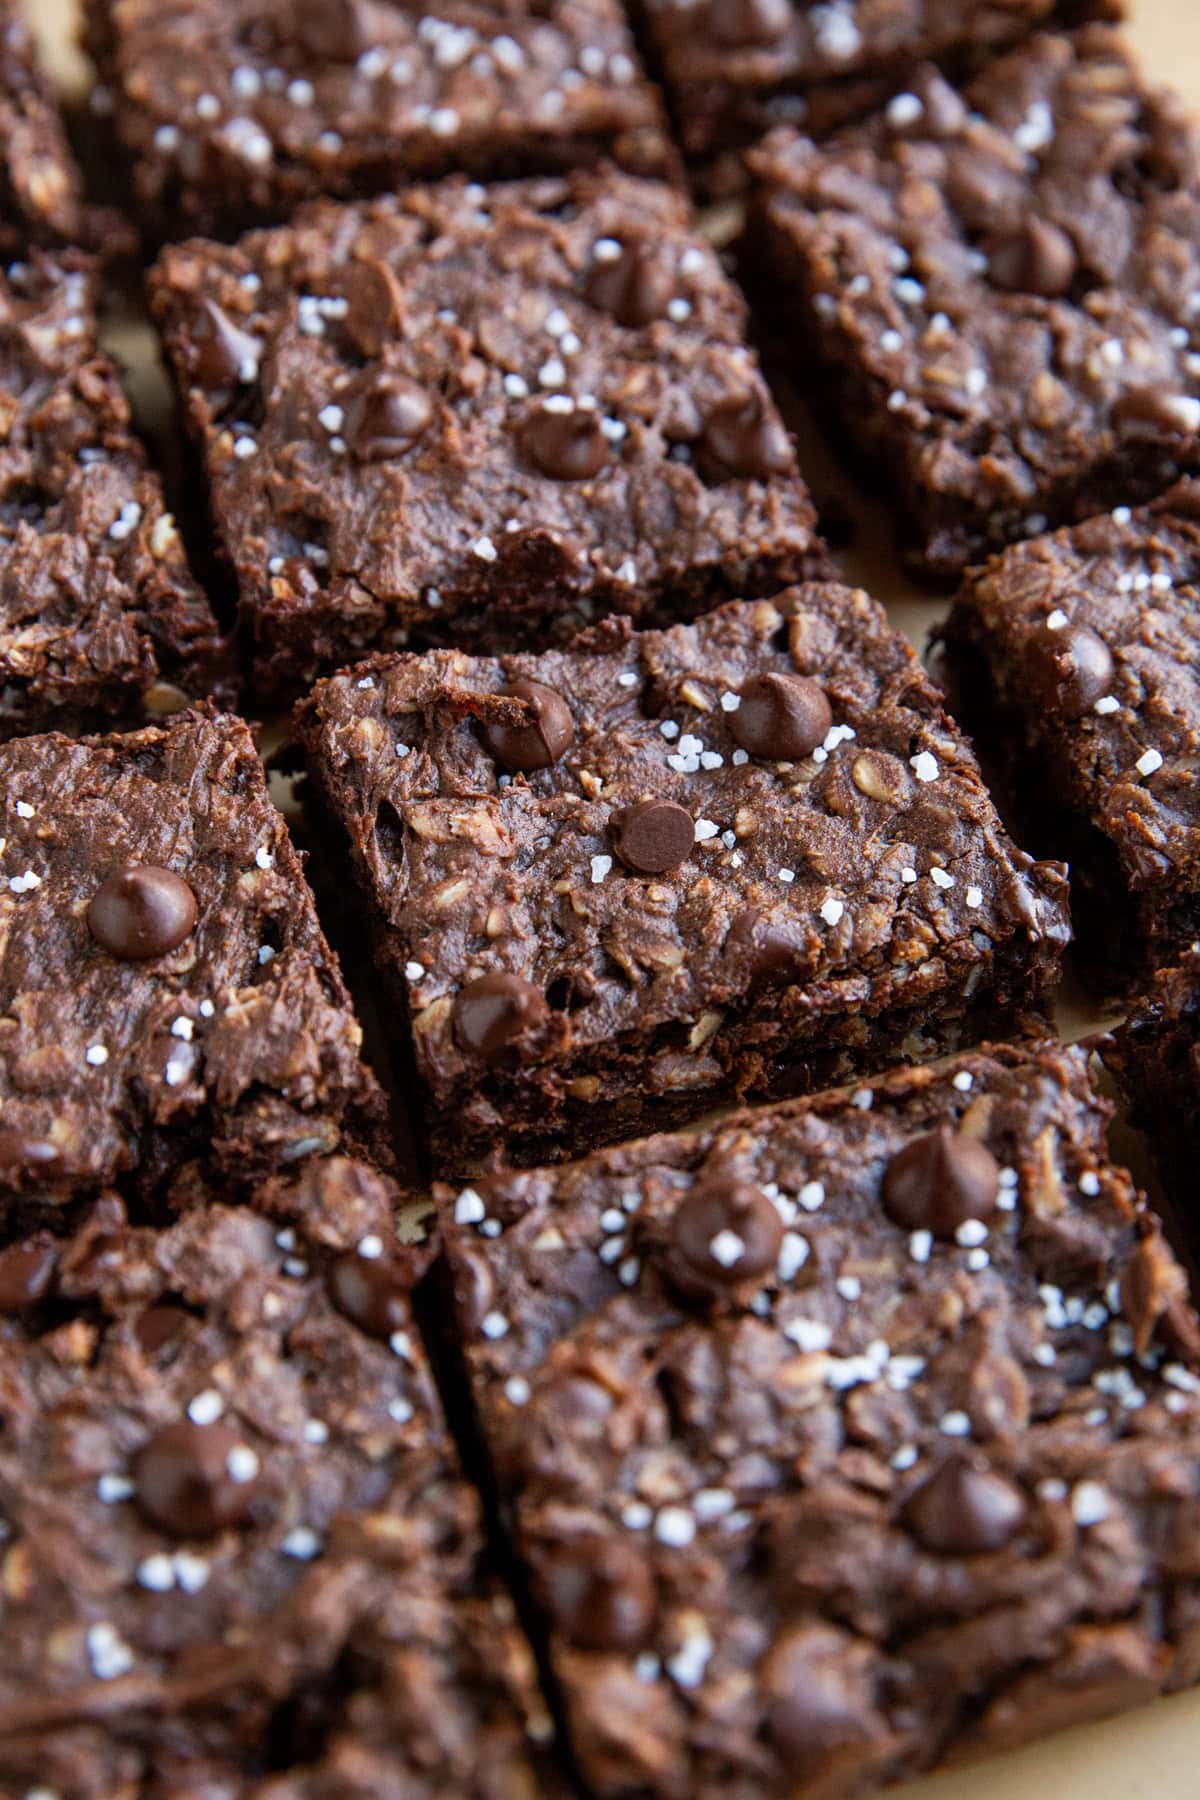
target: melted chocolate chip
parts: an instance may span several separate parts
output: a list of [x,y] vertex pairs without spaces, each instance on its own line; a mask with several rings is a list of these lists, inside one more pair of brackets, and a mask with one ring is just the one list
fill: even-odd
[[744,973],[745,984],[751,989],[786,980],[796,972],[805,949],[796,926],[752,912],[738,912],[724,945],[724,958],[735,962]]
[[569,412],[558,412],[542,407],[535,410],[523,425],[521,439],[525,452],[543,475],[558,481],[582,481],[597,475],[609,460],[609,447],[596,414],[590,410],[577,408]]
[[695,826],[692,817],[684,808],[673,802],[646,799],[638,802],[625,809],[620,819],[615,841],[617,851],[623,862],[637,874],[654,874],[665,873],[678,867],[690,853],[695,840]]
[[942,1555],[975,1555],[1004,1548],[1020,1529],[1028,1512],[1024,1496],[1016,1486],[990,1470],[977,1468],[963,1458],[955,1457],[944,1462],[934,1475],[912,1494],[903,1513],[910,1530],[925,1548]]
[[997,1162],[985,1145],[945,1125],[912,1141],[892,1157],[884,1173],[882,1191],[884,1209],[893,1221],[907,1230],[929,1229],[937,1237],[951,1237],[966,1220],[986,1221],[995,1211],[999,1186]]
[[756,1283],[776,1266],[785,1233],[778,1211],[760,1188],[724,1175],[713,1175],[703,1180],[681,1203],[671,1219],[667,1258],[668,1274],[686,1291],[705,1296],[730,1292],[746,1283]]
[[832,724],[832,714],[827,697],[817,682],[808,677],[770,672],[754,676],[742,686],[740,706],[728,717],[729,727],[736,742],[752,756],[786,762],[803,758],[822,743]]
[[199,1426],[185,1419],[161,1429],[139,1452],[133,1470],[136,1501],[148,1522],[178,1537],[208,1537],[245,1519],[254,1498],[258,1460],[233,1430],[221,1423]]
[[800,1774],[821,1767],[824,1758],[837,1746],[872,1736],[872,1714],[869,1680],[865,1672],[866,1646],[834,1628],[814,1625],[791,1631],[772,1647],[765,1664],[764,1677],[769,1699],[767,1716],[770,1735]]
[[718,43],[732,47],[748,47],[775,43],[788,32],[794,15],[791,0],[711,0],[708,12],[709,25]]
[[204,387],[210,389],[224,389],[256,380],[263,347],[261,340],[248,333],[214,301],[206,298],[201,301],[195,330],[192,372]]
[[1027,293],[1047,298],[1061,297],[1069,291],[1078,266],[1076,253],[1070,237],[1057,225],[1030,215],[1012,233],[993,242],[988,255],[988,274],[993,285],[1007,291]]
[[454,1003],[454,1030],[460,1047],[487,1062],[497,1062],[524,1037],[549,1018],[549,1008],[543,994],[528,981],[509,973],[494,973],[472,980],[461,989]]
[[89,929],[95,940],[113,955],[123,960],[142,960],[160,957],[177,947],[193,930],[197,915],[196,897],[186,882],[172,871],[149,865],[127,864],[107,879],[92,898],[87,915]]
[[367,376],[360,383],[350,402],[350,442],[355,455],[362,461],[370,462],[397,458],[405,454],[426,432],[434,417],[433,400],[425,389],[404,375],[388,372],[378,372]]
[[483,1320],[493,1308],[496,1296],[495,1281],[490,1264],[484,1255],[460,1246],[455,1254],[453,1276],[455,1304],[463,1331],[469,1335],[478,1333]]
[[789,472],[793,465],[791,444],[784,426],[758,392],[722,401],[707,417],[697,449],[697,463],[706,480],[717,484],[732,479],[766,480],[773,475]]
[[1027,644],[1024,661],[1026,675],[1036,696],[1043,706],[1067,719],[1078,718],[1088,711],[1098,699],[1109,693],[1115,668],[1113,657],[1103,639],[1086,626],[1072,625],[1055,631],[1046,626],[1031,636]]
[[502,689],[502,694],[527,701],[530,713],[529,724],[518,725],[490,722],[483,726],[481,734],[487,747],[497,762],[510,772],[530,773],[553,766],[574,741],[574,725],[570,709],[561,697],[542,683],[520,678]]
[[546,1563],[539,1580],[543,1599],[558,1628],[579,1648],[600,1652],[631,1651],[644,1644],[652,1631],[656,1610],[653,1574],[645,1556],[633,1546],[621,1540],[587,1539],[560,1548]]
[[619,324],[632,329],[641,328],[664,316],[674,292],[674,281],[670,272],[651,247],[635,243],[622,246],[619,255],[605,259],[597,258],[588,271],[584,291],[589,302],[599,310],[609,313]]
[[191,1315],[185,1307],[169,1302],[163,1302],[144,1310],[134,1324],[134,1333],[141,1348],[146,1355],[153,1356],[167,1345],[175,1342],[183,1332]]
[[60,1159],[60,1151],[51,1141],[17,1130],[0,1130],[0,1174],[19,1177],[39,1173],[50,1174]]
[[328,1271],[327,1286],[332,1301],[342,1313],[363,1331],[374,1337],[387,1340],[395,1331],[406,1329],[409,1319],[409,1284],[404,1270],[395,1260],[385,1256],[369,1259],[351,1250],[336,1258]]
[[1127,388],[1117,397],[1113,409],[1114,422],[1127,436],[1162,437],[1194,437],[1200,429],[1200,401],[1186,394],[1156,387],[1139,386]]
[[403,319],[402,293],[395,276],[385,263],[372,260],[351,262],[341,279],[341,293],[348,305],[343,328],[353,344],[365,356],[378,358],[385,344],[396,337]]
[[289,36],[301,49],[320,61],[354,62],[368,46],[370,40],[369,23],[361,0],[295,0],[291,13]]
[[15,1315],[33,1307],[49,1293],[54,1278],[57,1262],[57,1244],[47,1233],[39,1233],[23,1241],[12,1245],[0,1252],[0,1315]]

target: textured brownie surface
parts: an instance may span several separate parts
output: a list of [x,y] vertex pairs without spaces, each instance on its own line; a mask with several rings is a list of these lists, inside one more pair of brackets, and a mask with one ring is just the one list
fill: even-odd
[[787,438],[744,337],[745,308],[713,252],[692,231],[685,202],[669,188],[614,176],[582,176],[487,189],[457,182],[352,209],[314,207],[288,228],[249,236],[233,249],[192,243],[165,251],[153,280],[153,300],[206,460],[214,512],[226,554],[235,567],[262,684],[286,686],[370,648],[391,648],[410,632],[486,649],[565,635],[607,611],[671,614],[796,577],[815,548],[814,514]]
[[1199,1339],[1183,1276],[1125,1173],[1106,1158],[1106,1109],[1090,1091],[1084,1051],[1051,1045],[990,1052],[726,1121],[699,1133],[652,1138],[562,1169],[496,1175],[444,1203],[466,1355],[498,1478],[546,1614],[578,1754],[593,1787],[603,1794],[840,1796],[1119,1708],[1196,1677],[1200,1601],[1195,1539],[1200,1503]]
[[89,229],[82,201],[82,186],[51,91],[36,57],[31,35],[17,0],[0,0],[0,256],[11,257],[34,243],[80,242]]
[[964,719],[1008,774],[1040,850],[1069,859],[1081,892],[1075,915],[1105,979],[1172,960],[1200,934],[1200,806],[1196,754],[1200,731],[1200,482],[1188,480],[1142,512],[1125,508],[1012,549],[969,575],[944,634]]
[[4,1521],[5,1627],[0,1655],[0,1785],[5,1793],[52,1789],[63,1800],[112,1800],[117,1793],[322,1800],[438,1795],[534,1800],[522,1709],[537,1734],[548,1726],[512,1616],[483,1580],[478,1504],[460,1476],[409,1306],[429,1250],[395,1242],[396,1191],[363,1165],[338,1158],[310,1162],[297,1182],[273,1181],[247,1207],[227,1208],[214,1192],[165,1230],[132,1226],[115,1194],[104,1195],[61,1240],[41,1233],[24,1247],[53,1267],[35,1296],[13,1261],[20,1247],[0,1251],[0,1513]]
[[[75,741],[54,734],[13,740],[0,748],[0,1187],[54,1200],[129,1170],[137,1187],[154,1187],[167,1169],[201,1153],[235,1183],[316,1149],[332,1149],[373,1115],[378,1089],[359,1058],[360,1031],[284,823],[268,798],[264,773],[246,725],[231,717],[200,710],[130,735]],[[94,903],[126,863],[148,867],[151,889],[195,899],[194,926],[163,953],[137,960],[116,953],[94,934]]]
[[1185,951],[1177,965],[1158,971],[1150,990],[1140,998],[1104,1050],[1104,1058],[1131,1103],[1133,1122],[1147,1133],[1153,1155],[1161,1168],[1173,1208],[1174,1223],[1193,1257],[1200,1253],[1200,1219],[1197,1215],[1195,1177],[1200,1148],[1200,946],[1198,942]]
[[899,491],[909,547],[931,570],[950,574],[1004,542],[1159,492],[1200,460],[1196,324],[1200,274],[1200,208],[1196,132],[1179,100],[1149,90],[1121,37],[1102,25],[1070,35],[1041,35],[992,66],[959,98],[928,68],[874,120],[819,149],[791,132],[776,133],[753,159],[762,188],[758,222],[774,279],[802,305],[845,432]]
[[[1067,934],[1062,866],[1032,863],[1004,835],[972,754],[917,660],[866,594],[818,583],[763,601],[731,604],[692,624],[640,635],[613,621],[571,651],[484,661],[451,651],[377,659],[321,684],[297,715],[317,790],[346,839],[376,918],[378,963],[408,1014],[435,1144],[454,1167],[503,1139],[525,1161],[564,1135],[586,1143],[696,1112],[729,1091],[769,1092],[798,1068],[810,1076],[876,1065],[902,1046],[945,1044],[974,1006],[986,1017],[1041,999]],[[821,735],[811,755],[749,754],[742,708],[764,679],[824,701]],[[499,691],[529,677],[558,696],[568,740],[550,765],[513,776],[494,739],[525,704]],[[649,801],[662,829],[683,828],[673,865],[648,870],[642,851],[622,848]],[[507,1013],[490,1044],[480,992],[507,977]]]
[[60,725],[76,728],[140,722],[228,684],[229,674],[213,614],[189,571],[172,516],[164,510],[161,489],[130,429],[129,409],[115,368],[96,346],[96,272],[88,258],[67,252],[35,255],[0,272],[0,406],[5,446],[0,464],[0,736]]
[[172,0],[87,0],[91,42],[106,81],[137,194],[156,230],[174,237],[195,230],[219,235],[280,217],[306,197],[363,195],[454,170],[493,175],[547,172],[609,157],[646,174],[671,171],[675,165],[657,94],[642,76],[622,8],[613,0],[551,0],[546,4],[451,0],[434,14],[377,0]]

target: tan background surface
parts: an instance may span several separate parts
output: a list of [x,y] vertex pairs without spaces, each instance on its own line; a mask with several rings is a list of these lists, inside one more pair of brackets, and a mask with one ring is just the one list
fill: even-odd
[[[1102,1725],[1078,1729],[1023,1752],[890,1791],[900,1800],[1200,1800],[1200,1694],[1189,1693]],[[850,488],[843,472],[831,461],[819,439],[800,425],[802,464],[814,490],[821,495],[836,491],[847,495],[859,525],[854,548],[841,558],[851,576],[886,602],[895,621],[920,647],[944,603],[932,603],[900,577],[891,550],[885,506]],[[1185,91],[1200,111],[1200,0],[1126,0],[1132,15],[1131,33],[1154,77]],[[73,0],[25,0],[62,86],[79,94],[87,73],[71,42]],[[163,390],[149,354],[150,340],[142,325],[117,320],[108,335],[113,348],[126,365],[139,410],[157,423],[163,416]],[[1068,996],[1060,1013],[1064,1034],[1071,1035],[1097,1022],[1084,1005]]]

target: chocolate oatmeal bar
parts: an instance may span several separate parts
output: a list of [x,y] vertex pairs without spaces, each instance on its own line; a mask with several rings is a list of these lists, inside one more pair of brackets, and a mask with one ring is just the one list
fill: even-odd
[[129,408],[115,367],[97,345],[97,273],[89,258],[66,251],[34,254],[0,272],[0,409],[4,423],[4,456],[0,471],[0,738],[53,726],[77,731],[144,722],[212,692],[231,693],[233,675],[212,611],[187,567],[184,550],[159,486],[130,427]]
[[359,197],[458,170],[488,177],[543,173],[610,160],[642,174],[675,174],[676,163],[658,95],[641,72],[626,19],[617,0],[449,0],[434,12],[368,0],[87,0],[89,46],[99,63],[138,202],[152,232],[168,238],[195,232],[222,236],[285,217],[299,202],[318,196]]
[[753,238],[773,285],[801,312],[840,428],[897,492],[906,547],[924,570],[947,577],[1008,542],[1163,492],[1175,476],[1200,466],[1200,162],[1197,132],[1180,99],[1150,89],[1121,35],[1099,24],[1072,34],[1038,36],[989,68],[960,96],[928,67],[874,119],[819,148],[794,132],[776,132],[752,158],[760,187]]
[[82,179],[71,152],[51,89],[36,53],[32,37],[18,0],[0,0],[0,237],[0,257],[6,260],[25,252],[33,244],[78,244],[90,237],[94,223],[83,204]]
[[764,592],[819,566],[814,512],[789,440],[744,338],[745,308],[713,252],[695,233],[684,201],[670,189],[606,174],[485,189],[457,182],[360,207],[310,209],[288,229],[249,236],[233,249],[194,243],[166,251],[152,280],[152,300],[204,455],[216,525],[237,580],[258,683],[267,692],[301,688],[317,671],[409,639],[491,650],[567,638],[582,624],[613,611],[661,621],[746,592]]
[[285,826],[268,797],[264,773],[246,724],[204,708],[136,733],[75,741],[59,735],[28,737],[0,746],[0,1214],[68,1198],[120,1177],[147,1195],[191,1157],[206,1159],[231,1188],[314,1152],[374,1134],[381,1096],[359,1053],[361,1033]]
[[730,604],[690,625],[640,634],[613,620],[566,652],[484,659],[450,651],[378,658],[322,683],[296,717],[322,813],[347,845],[374,922],[376,963],[410,1036],[438,1166],[470,1169],[499,1146],[522,1163],[693,1116],[720,1100],[825,1080],[1001,1028],[1046,998],[1068,933],[1063,865],[1031,862],[1004,834],[971,752],[914,655],[865,593],[816,583],[763,601]]
[[1178,957],[1200,934],[1200,794],[1197,790],[1196,756],[1200,719],[1200,651],[1195,630],[1200,597],[1200,481],[1185,481],[1144,511],[1122,507],[1083,524],[1014,548],[969,575],[943,635],[959,708],[1014,801],[1031,844],[1070,862],[1078,897],[1074,911],[1094,979],[1112,989]]
[[0,1502],[6,1623],[0,1648],[0,1791],[95,1800],[136,1793],[148,1800],[385,1800],[533,1800],[544,1792],[526,1734],[549,1735],[528,1651],[484,1565],[477,1501],[462,1479],[412,1317],[411,1294],[430,1252],[395,1240],[396,1190],[364,1166],[337,1158],[310,1162],[301,1176],[267,1183],[246,1207],[224,1206],[218,1189],[164,1230],[134,1225],[115,1193],[100,1198],[59,1238],[44,1230],[0,1250]]
[[594,1793],[696,1800],[855,1794],[1118,1710],[1197,1678],[1200,1608],[1196,1537],[1200,1506],[1200,1333],[1182,1274],[1129,1178],[1105,1150],[1106,1107],[1090,1089],[1085,1051],[1051,1044],[987,1052],[607,1152],[563,1169],[500,1173],[443,1202],[465,1355],[497,1478],[541,1607],[579,1761]]

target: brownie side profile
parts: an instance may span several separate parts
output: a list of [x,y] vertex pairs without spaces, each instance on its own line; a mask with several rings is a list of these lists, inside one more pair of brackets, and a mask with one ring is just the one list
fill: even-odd
[[361,197],[456,171],[492,178],[547,173],[612,160],[638,174],[674,175],[677,165],[659,97],[642,72],[624,13],[616,0],[520,0],[501,6],[486,0],[450,0],[434,14],[369,0],[87,0],[88,40],[106,86],[136,198],[151,233],[166,239],[196,233],[228,237],[255,224],[279,222],[302,201],[320,196]]
[[60,1238],[43,1231],[0,1250],[0,1510],[4,1523],[5,1627],[0,1652],[0,1790],[56,1793],[60,1800],[218,1796],[220,1800],[536,1799],[535,1754],[525,1735],[549,1736],[529,1653],[484,1565],[478,1503],[461,1476],[412,1315],[411,1297],[431,1250],[396,1241],[397,1190],[363,1164],[315,1158],[298,1177],[269,1181],[248,1206],[224,1206],[218,1188],[165,1229],[134,1225],[117,1195],[105,1194]]
[[1107,1107],[1091,1090],[1085,1051],[1051,1044],[989,1051],[616,1149],[560,1169],[499,1173],[442,1200],[465,1356],[498,1483],[543,1614],[578,1761],[596,1794],[684,1797],[847,1796],[1110,1713],[1196,1679],[1200,1594],[1194,1545],[1200,1499],[1200,1335],[1183,1276],[1129,1177],[1106,1152]]
[[545,645],[612,611],[660,621],[827,568],[793,449],[744,337],[745,306],[673,189],[608,174],[484,189],[458,181],[353,208],[313,207],[285,229],[247,236],[235,248],[193,243],[166,250],[152,279],[152,301],[205,459],[216,526],[237,580],[260,688],[286,691],[365,652],[417,640],[486,650]]
[[1156,495],[1200,462],[1196,295],[1200,290],[1200,169],[1196,128],[1179,98],[1150,89],[1122,35],[1095,24],[1073,34],[1041,34],[991,66],[961,96],[928,67],[875,118],[820,147],[791,131],[776,132],[752,158],[759,185],[750,242],[774,288],[805,321],[807,352],[819,364],[834,424],[897,496],[904,546],[925,572],[946,577],[1011,541]]
[[319,806],[334,843],[345,843],[373,917],[377,964],[412,1041],[439,1167],[471,1168],[499,1146],[522,1163],[684,1119],[736,1094],[772,1093],[958,1045],[1038,1007],[1054,983],[1068,930],[1063,865],[1034,863],[1005,836],[970,749],[912,651],[865,593],[816,583],[763,601],[730,604],[692,624],[640,634],[613,620],[567,652],[476,660],[454,651],[376,659],[321,683],[296,716]]
[[373,1130],[381,1096],[359,1056],[361,1032],[334,957],[320,929],[298,855],[271,800],[250,733],[243,721],[202,708],[140,732],[78,741],[54,734],[13,740],[0,747],[0,1191],[7,1204],[59,1201],[121,1176],[147,1194],[190,1157],[204,1158],[231,1186]]
[[1130,1104],[1132,1123],[1145,1133],[1163,1179],[1180,1238],[1194,1256],[1200,1249],[1196,1201],[1196,1171],[1200,1158],[1200,944],[1191,944],[1176,965],[1158,971],[1148,991],[1138,998],[1129,1014],[1103,1047],[1104,1060]]
[[1175,960],[1200,934],[1200,801],[1195,763],[1200,726],[1200,481],[1185,481],[1143,511],[1124,508],[1011,549],[969,574],[942,635],[957,709],[1012,802],[1024,836],[1040,853],[1069,861],[1075,894],[1074,914],[1092,979],[1110,990],[1131,984],[1156,966]]
[[75,731],[144,723],[215,691],[230,695],[232,665],[209,604],[191,574],[173,518],[164,508],[161,487],[131,430],[129,408],[115,366],[97,347],[97,272],[89,258],[66,251],[34,254],[0,273],[0,405],[4,419],[4,456],[0,471],[0,737],[56,727]]

